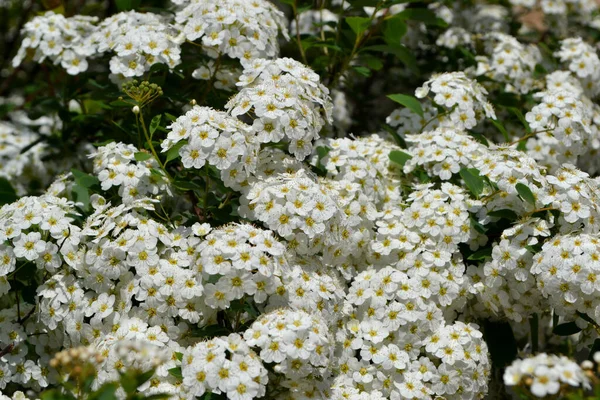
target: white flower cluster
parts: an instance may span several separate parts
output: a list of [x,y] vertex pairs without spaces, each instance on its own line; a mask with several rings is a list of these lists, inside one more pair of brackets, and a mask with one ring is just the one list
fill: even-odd
[[430,91],[435,93],[433,100],[436,104],[446,109],[447,116],[444,117],[443,123],[461,129],[469,129],[475,127],[484,117],[494,119],[496,119],[495,113],[493,107],[486,99],[487,92],[485,88],[475,81],[467,77],[464,72],[446,72],[433,77],[416,90],[416,97],[421,98],[426,97]]
[[233,91],[242,72],[240,68],[228,65],[219,65],[215,64],[214,60],[209,60],[207,63],[194,70],[191,75],[195,79],[211,81],[209,80],[214,79],[213,85],[215,89]]
[[415,280],[394,268],[386,267],[379,270],[369,269],[357,275],[346,297],[346,319],[343,330],[338,331],[337,340],[343,345],[338,368],[344,376],[342,382],[336,383],[346,389],[358,386],[368,392],[379,391],[387,398],[429,398],[442,395],[447,398],[477,398],[486,392],[490,365],[487,358],[487,347],[475,325],[456,322],[452,325],[446,325],[441,311],[435,303],[421,297],[421,288],[411,287]]
[[229,336],[216,338],[208,341],[200,342],[193,346],[188,347],[183,353],[181,370],[183,378],[183,386],[186,392],[193,397],[198,397],[207,392],[217,394],[224,393],[228,399],[237,400],[248,400],[264,396],[266,391],[267,377],[267,371],[260,359],[249,346],[248,341],[238,334],[230,334]]
[[171,70],[181,62],[181,51],[180,46],[182,39],[176,30],[159,16],[151,13],[141,13],[130,11],[114,15],[102,21],[91,36],[92,42],[96,44],[99,53],[110,52],[115,53],[110,62],[110,71],[118,78],[128,78],[141,76],[157,63],[166,64]]
[[330,257],[334,257],[336,249],[343,245],[339,239],[346,216],[331,194],[327,191],[325,187],[309,177],[303,169],[293,174],[279,174],[271,178],[254,182],[240,198],[240,215],[252,220],[261,222],[291,243],[287,244],[298,254],[303,255],[315,254],[323,250],[327,251]]
[[362,192],[366,195],[379,207],[389,202],[398,201],[400,189],[398,183],[391,179],[388,172],[392,165],[388,156],[391,151],[400,150],[400,148],[376,135],[352,139],[348,138],[336,139],[327,139],[323,144],[330,149],[320,161],[326,170],[328,178],[360,184]]
[[285,246],[276,239],[271,231],[267,231],[244,224],[232,224],[212,231],[196,248],[198,258],[195,262],[197,270],[210,282],[205,285],[205,302],[209,307],[217,309],[227,309],[233,301],[240,299],[247,295],[252,296],[256,303],[264,303],[268,296],[279,290],[282,285],[281,278],[283,270],[287,268],[284,256]]
[[[331,373],[330,363],[333,356],[333,341],[326,323],[322,316],[288,308],[282,308],[263,315],[256,320],[249,329],[244,332],[244,340],[250,345],[259,349],[259,357],[264,363],[273,364],[273,369],[290,380],[288,384],[310,376],[314,379],[326,380]],[[282,385],[287,386],[285,380]]]
[[254,131],[246,124],[222,112],[206,107],[196,106],[170,125],[167,137],[162,143],[163,152],[166,152],[181,141],[185,141],[178,151],[182,163],[185,168],[201,169],[207,163],[217,168],[225,185],[239,190],[241,184],[246,181],[255,170],[258,158],[259,144]]
[[553,149],[558,165],[552,163],[552,159],[545,159],[553,168],[567,162],[574,164],[578,156],[585,151],[584,143],[590,139],[592,134],[591,126],[592,110],[590,104],[582,102],[576,95],[565,90],[550,90],[536,93],[535,97],[542,99],[540,103],[533,107],[531,111],[527,113],[525,117],[529,124],[531,130],[541,136],[546,135],[548,139],[540,139],[540,142]]
[[216,58],[223,54],[235,59],[248,60],[261,57],[270,58],[276,57],[279,52],[278,35],[280,31],[285,38],[289,39],[286,26],[287,22],[285,16],[275,5],[265,0],[246,1],[242,0],[192,0],[182,9],[178,11],[175,17],[176,23],[180,25],[186,39],[193,42],[200,39],[203,47],[209,56]]
[[569,235],[559,235],[543,245],[541,252],[535,255],[533,262],[532,273],[538,276],[538,287],[547,298],[557,314],[572,319],[577,318],[577,312],[591,315],[596,321],[600,316],[600,305],[597,300],[600,290],[600,263],[598,259],[600,252],[600,243],[596,237],[585,234],[573,234]]
[[386,123],[395,128],[398,134],[402,137],[406,137],[406,135],[418,133],[426,127],[431,130],[433,130],[440,126],[440,123],[444,120],[443,115],[439,115],[437,110],[429,99],[422,102],[423,118],[408,108],[403,108],[395,109],[386,119]]
[[488,149],[465,132],[452,128],[440,127],[435,130],[406,136],[406,142],[411,144],[410,151],[411,158],[405,163],[403,170],[406,174],[413,172],[419,167],[423,168],[430,176],[436,176],[445,181],[449,180],[458,173],[463,167],[472,167],[475,161],[479,159],[487,153]]
[[96,47],[90,37],[95,28],[94,24],[98,18],[78,15],[67,19],[63,15],[50,12],[35,17],[24,25],[22,33],[24,37],[19,50],[12,62],[15,68],[31,53],[33,60],[40,63],[47,59],[56,64],[60,64],[70,75],[76,75],[87,70],[88,66],[87,58],[96,54]]
[[[137,200],[162,193],[169,193],[168,182],[157,161],[146,153],[140,152],[132,145],[122,143],[112,142],[104,146],[99,147],[96,152],[89,155],[94,161],[94,170],[100,181],[102,190],[108,190],[112,187],[118,187],[118,192],[124,203],[129,204]],[[136,154],[143,154],[144,161],[136,161]]]
[[490,51],[490,57],[480,56],[478,58],[477,75],[485,75],[498,82],[506,82],[506,90],[509,92],[516,92],[525,94],[529,92],[535,87],[536,83],[533,75],[536,65],[543,59],[539,50],[534,44],[526,45],[519,42],[515,37],[501,33],[495,32],[488,35]]
[[505,384],[509,386],[525,385],[530,392],[535,396],[539,398],[556,395],[566,386],[589,388],[589,379],[579,365],[565,356],[560,356],[542,353],[526,359],[517,359],[505,370],[503,379]]
[[562,41],[560,50],[555,53],[555,56],[559,58],[561,62],[568,63],[569,70],[577,76],[581,80],[584,87],[587,91],[594,95],[599,94],[596,83],[600,77],[600,59],[596,53],[595,49],[590,44],[586,43],[580,38],[570,38]]
[[[74,218],[67,216],[76,214],[74,203],[61,198],[48,195],[41,197],[23,197],[14,203],[3,206],[0,210],[0,219],[3,223],[0,227],[0,235],[1,243],[0,276],[5,277],[17,269],[17,262],[21,268],[23,262],[33,262],[37,268],[53,273],[62,265],[64,256],[68,258],[78,243],[77,234],[80,229],[72,223]],[[0,292],[5,292],[10,286],[3,288]]]
[[332,105],[328,90],[320,81],[319,75],[299,62],[289,58],[282,58],[274,60],[258,59],[242,62],[244,71],[238,83],[241,89],[225,106],[232,116],[239,116],[252,112],[255,119],[251,127],[257,134],[258,141],[262,143],[276,143],[286,139],[289,143],[289,151],[301,161],[312,152],[313,141],[319,138],[319,132],[326,122],[331,123]]

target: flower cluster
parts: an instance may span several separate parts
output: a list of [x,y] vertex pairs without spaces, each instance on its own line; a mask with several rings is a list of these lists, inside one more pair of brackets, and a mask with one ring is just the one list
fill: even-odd
[[285,246],[276,239],[271,231],[266,231],[243,224],[233,224],[212,231],[196,248],[198,257],[195,262],[196,268],[210,283],[205,284],[205,302],[207,306],[217,309],[227,309],[233,301],[240,299],[247,295],[253,296],[255,303],[264,303],[268,296],[281,289],[281,277],[283,270],[287,268],[284,256]]
[[108,190],[112,187],[118,187],[119,194],[123,199],[124,203],[131,203],[136,200],[145,198],[152,195],[157,195],[164,192],[168,192],[168,183],[157,161],[146,153],[140,152],[132,145],[127,145],[123,143],[112,142],[104,146],[98,148],[96,152],[90,155],[94,162],[94,170],[98,177],[102,190]]
[[502,33],[494,32],[489,35],[491,51],[490,57],[478,57],[478,62],[477,75],[485,75],[498,82],[506,82],[506,90],[509,92],[514,91],[524,94],[530,92],[536,83],[533,74],[536,66],[542,59],[539,49],[534,45],[525,45],[519,42],[516,38]]
[[207,163],[217,168],[220,172],[222,181],[228,186],[239,189],[241,183],[247,181],[251,173],[255,172],[258,156],[259,144],[256,138],[256,133],[247,125],[223,112],[217,111],[210,108],[196,106],[175,121],[170,127],[170,131],[161,145],[164,153],[177,145],[182,164],[186,168],[200,169]]
[[249,219],[261,222],[290,242],[289,245],[299,254],[315,254],[325,249],[329,252],[336,252],[332,249],[343,244],[338,241],[346,217],[332,196],[324,187],[307,175],[304,169],[292,174],[281,174],[265,180],[258,180],[252,184],[240,199],[240,214]]
[[42,62],[47,58],[55,64],[60,64],[70,75],[76,75],[89,69],[87,58],[96,54],[96,47],[89,36],[95,29],[94,23],[97,22],[97,18],[78,15],[67,19],[62,14],[56,14],[51,11],[34,18],[25,24],[22,33],[24,37],[19,50],[12,62],[15,67],[21,64],[26,57],[31,54],[36,62]]
[[155,14],[131,11],[117,14],[102,21],[96,30],[91,36],[91,41],[97,45],[98,52],[102,53],[111,51],[115,53],[110,62],[110,71],[118,78],[128,78],[141,76],[157,63],[166,64],[171,70],[181,62],[180,47],[183,38],[159,16]]
[[311,376],[316,379],[327,379],[331,371],[329,364],[334,352],[333,341],[326,322],[320,315],[287,308],[282,308],[263,315],[253,323],[251,327],[244,332],[244,338],[248,345],[259,349],[258,355],[263,362],[273,364],[274,371],[282,374],[291,381]]
[[524,385],[534,396],[541,398],[558,394],[563,390],[565,385],[572,387],[589,387],[589,380],[580,366],[575,362],[564,356],[551,355],[545,353],[541,353],[533,357],[516,360],[504,371],[504,383],[508,386]]
[[453,126],[459,129],[468,129],[472,128],[485,117],[487,118],[496,119],[495,113],[493,107],[486,99],[487,92],[485,88],[475,81],[467,77],[464,72],[453,72],[436,75],[427,81],[419,88],[415,91],[417,98],[425,98],[431,90],[435,95],[432,101],[447,110],[446,115],[443,120],[444,124]]
[[183,378],[183,386],[186,392],[193,396],[201,396],[206,392],[218,394],[222,393],[235,400],[247,400],[264,396],[268,379],[266,369],[257,355],[252,351],[247,342],[239,334],[231,334],[226,337],[220,337],[188,347],[183,353],[181,370]]
[[193,42],[200,39],[203,47],[209,56],[216,58],[223,54],[235,59],[248,60],[261,57],[270,58],[276,57],[279,53],[278,36],[279,31],[287,39],[289,39],[286,26],[287,22],[283,13],[271,3],[265,0],[255,0],[250,2],[241,0],[214,0],[206,1],[194,0],[176,13],[175,22],[179,24],[186,39]]
[[328,89],[320,83],[320,77],[309,68],[291,58],[282,58],[277,60],[255,59],[243,62],[244,71],[238,83],[241,89],[225,106],[232,116],[240,116],[252,112],[255,118],[252,127],[257,134],[258,141],[262,143],[276,143],[286,139],[289,143],[289,151],[301,161],[312,152],[313,141],[318,139],[320,130],[326,122],[332,123],[331,113],[332,105]]

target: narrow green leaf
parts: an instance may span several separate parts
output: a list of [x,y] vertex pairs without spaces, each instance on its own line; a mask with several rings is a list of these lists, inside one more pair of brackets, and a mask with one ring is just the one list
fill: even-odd
[[520,183],[517,183],[515,187],[518,193],[523,200],[535,206],[536,200],[535,202],[535,197],[532,191],[531,191],[529,187],[524,184]]
[[362,17],[346,17],[345,20],[346,22],[357,36],[362,35],[369,27],[371,23],[370,18]]
[[490,120],[493,125],[500,131],[503,136],[504,140],[507,142],[509,142],[509,137],[508,133],[504,127],[498,120],[492,120],[494,119]]
[[531,128],[528,122],[525,118],[521,111],[517,108],[513,107],[511,107],[507,108],[507,110],[515,115],[519,120],[525,128],[527,133],[531,133]]
[[400,165],[400,166],[404,166],[406,162],[407,161],[413,157],[411,155],[401,151],[391,151],[389,155],[389,159],[393,162]]
[[462,178],[465,182],[466,185],[469,190],[475,197],[479,197],[483,191],[484,185],[484,180],[477,169],[471,168],[473,169],[462,168],[459,173]]
[[157,115],[152,119],[150,124],[149,129],[151,135],[154,134],[154,133],[160,125],[162,114],[158,114],[160,115]]
[[134,155],[135,160],[141,162],[145,161],[153,157],[152,156],[152,155],[148,153],[144,152],[136,152]]
[[362,66],[353,66],[353,69],[360,74],[366,77],[370,77],[371,75],[371,73],[370,69]]
[[408,108],[417,114],[422,117],[424,116],[423,110],[419,100],[414,97],[409,95],[399,94],[392,94],[387,96],[389,98],[395,102],[404,106]]

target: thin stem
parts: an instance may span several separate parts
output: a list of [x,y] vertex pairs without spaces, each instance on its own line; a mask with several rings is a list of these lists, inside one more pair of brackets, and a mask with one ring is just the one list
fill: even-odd
[[451,109],[439,114],[437,114],[431,118],[421,127],[420,132],[421,134],[427,126],[435,120],[440,118],[449,114],[453,109]]
[[163,171],[166,175],[169,180],[171,181],[172,179],[170,175],[167,171],[164,164],[163,164],[158,155],[152,143],[152,141],[149,134],[144,121],[142,110],[141,109],[138,115],[146,140],[154,157]]
[[296,28],[296,39],[297,43],[302,59],[302,60],[305,65],[309,65],[308,64],[305,52],[302,45],[300,34],[300,28],[299,15],[297,11],[297,4],[298,0],[294,0],[293,4],[292,5],[294,16]]
[[523,137],[510,143],[509,142],[509,146],[516,144],[522,141],[524,141],[541,133],[543,133],[550,132],[554,130],[554,128],[549,128],[549,129],[538,131],[536,131],[526,135]]

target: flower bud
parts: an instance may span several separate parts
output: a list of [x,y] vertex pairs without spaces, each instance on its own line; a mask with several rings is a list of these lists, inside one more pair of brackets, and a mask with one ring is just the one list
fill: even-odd
[[138,114],[140,113],[140,109],[139,106],[135,105],[137,106],[135,106],[132,108],[132,112],[137,115]]

